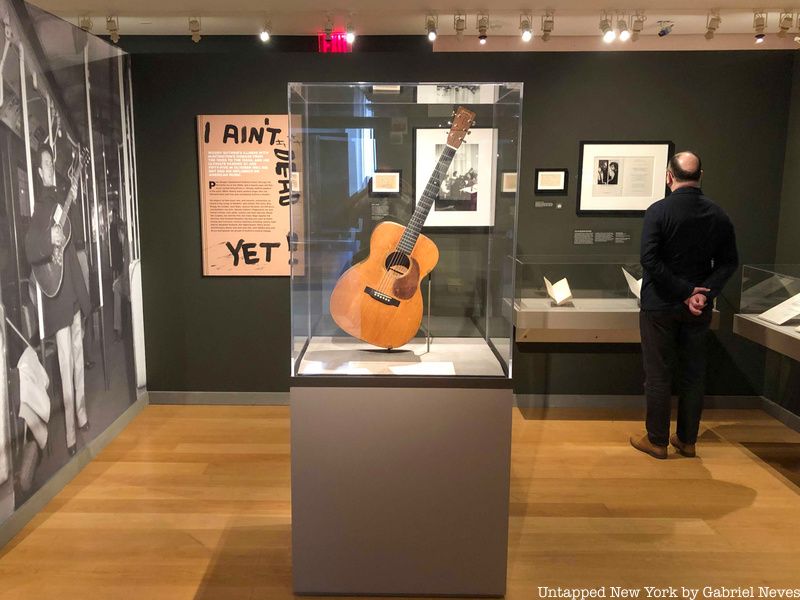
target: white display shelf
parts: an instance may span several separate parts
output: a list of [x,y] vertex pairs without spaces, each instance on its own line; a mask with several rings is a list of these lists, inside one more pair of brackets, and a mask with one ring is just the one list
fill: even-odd
[[[639,306],[636,298],[574,298],[569,304],[562,306],[554,306],[550,298],[521,298],[515,302],[514,321],[516,329],[515,339],[517,342],[554,343],[640,343],[639,320]],[[717,329],[719,324],[719,313],[714,309],[712,317],[711,329]]]
[[800,332],[796,331],[797,323],[786,325],[776,325],[768,322],[753,314],[735,314],[733,324],[733,332],[774,351],[789,357],[800,362]]

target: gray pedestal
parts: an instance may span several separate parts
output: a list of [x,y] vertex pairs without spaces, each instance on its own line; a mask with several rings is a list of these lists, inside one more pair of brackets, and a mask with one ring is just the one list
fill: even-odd
[[510,389],[292,387],[291,394],[292,502],[292,545],[294,590],[300,594],[357,594],[499,596],[505,594],[507,554],[511,427],[513,395]]

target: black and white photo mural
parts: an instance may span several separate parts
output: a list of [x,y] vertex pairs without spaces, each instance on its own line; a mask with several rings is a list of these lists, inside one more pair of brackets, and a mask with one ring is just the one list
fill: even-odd
[[134,403],[146,383],[144,355],[135,155],[129,62],[126,53],[72,25],[21,0],[0,0],[0,26],[4,31],[0,61],[0,350],[0,524],[5,520],[60,469]]

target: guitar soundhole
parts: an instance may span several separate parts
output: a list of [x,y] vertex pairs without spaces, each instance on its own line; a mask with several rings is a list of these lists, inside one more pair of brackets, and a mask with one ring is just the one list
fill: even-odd
[[385,268],[392,273],[398,276],[404,275],[408,270],[411,264],[409,257],[404,252],[392,252],[387,257],[385,263]]

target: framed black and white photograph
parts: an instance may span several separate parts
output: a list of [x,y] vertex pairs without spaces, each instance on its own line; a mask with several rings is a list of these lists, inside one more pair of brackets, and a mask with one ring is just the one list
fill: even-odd
[[[425,223],[425,227],[482,227],[494,225],[494,215],[496,180],[497,130],[489,128],[474,128],[457,150],[449,168],[442,181],[435,201]],[[416,129],[415,134],[415,202],[418,202],[428,182],[433,170],[446,146],[448,134],[448,129]]]
[[669,158],[673,152],[674,144],[668,141],[653,141],[649,142],[580,142],[580,172],[578,181],[577,210],[578,215],[602,215],[633,216],[642,215],[649,206],[665,196],[666,188],[665,174]]
[[516,171],[503,171],[501,174],[500,190],[503,195],[511,195],[517,193],[517,184],[518,176]]
[[561,168],[537,168],[535,171],[535,186],[534,190],[536,195],[567,195],[568,189],[568,170]]
[[370,196],[392,196],[399,195],[401,190],[401,171],[375,171],[373,175],[370,179]]

